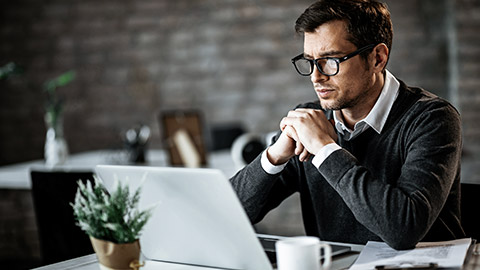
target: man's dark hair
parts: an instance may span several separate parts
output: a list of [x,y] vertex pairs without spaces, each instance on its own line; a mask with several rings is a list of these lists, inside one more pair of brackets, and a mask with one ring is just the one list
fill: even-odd
[[373,44],[385,43],[389,50],[391,50],[393,34],[393,28],[389,12],[386,5],[373,0],[319,0],[306,9],[297,20],[295,26],[296,32],[301,34],[308,33],[312,33],[321,25],[330,21],[338,20],[345,21],[347,26],[347,31],[350,35],[349,40],[358,48],[368,45]]

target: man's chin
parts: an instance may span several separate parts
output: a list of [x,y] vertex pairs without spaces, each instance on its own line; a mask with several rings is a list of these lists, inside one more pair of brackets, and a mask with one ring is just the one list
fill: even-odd
[[322,108],[322,109],[327,110],[340,110],[341,108],[337,102],[328,101],[320,99],[320,104]]

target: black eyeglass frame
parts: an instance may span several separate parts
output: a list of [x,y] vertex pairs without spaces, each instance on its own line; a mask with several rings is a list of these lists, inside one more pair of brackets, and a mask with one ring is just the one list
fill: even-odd
[[[309,76],[313,73],[314,69],[313,65],[315,65],[321,74],[328,76],[334,76],[338,74],[340,68],[339,64],[345,61],[370,49],[374,48],[377,44],[370,44],[359,49],[342,57],[323,57],[315,59],[309,59],[305,58],[303,53],[302,53],[295,57],[291,59],[291,61],[295,68],[297,72],[298,73],[302,76]],[[318,65],[318,61],[320,60],[324,60],[324,59],[336,61],[337,67],[336,72],[332,74],[328,74],[324,72],[320,66]],[[301,59],[305,60],[310,63],[310,70],[311,70],[309,74],[307,74],[300,72],[295,63],[297,61]]]

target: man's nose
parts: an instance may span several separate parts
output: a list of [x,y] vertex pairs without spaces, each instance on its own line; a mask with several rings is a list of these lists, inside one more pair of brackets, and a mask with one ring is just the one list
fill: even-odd
[[315,64],[314,67],[312,74],[310,76],[312,83],[317,83],[327,81],[329,78],[329,76],[325,75],[319,71]]

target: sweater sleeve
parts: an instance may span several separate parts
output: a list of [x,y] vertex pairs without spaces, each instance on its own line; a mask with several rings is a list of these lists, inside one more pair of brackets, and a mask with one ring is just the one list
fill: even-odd
[[[299,167],[301,167],[300,163],[297,157],[292,158],[281,172],[273,175],[268,173],[262,168],[261,159],[261,154],[256,159],[246,166],[230,179],[230,181],[240,200],[250,220],[254,224],[260,222],[269,211],[277,207],[284,200],[295,192],[299,190],[299,184],[301,180]],[[321,109],[319,102],[299,104],[296,108],[308,108]],[[280,130],[272,139],[271,145],[277,140],[281,133]]]
[[296,159],[291,159],[281,172],[273,175],[268,173],[262,168],[261,161],[261,154],[256,159],[246,166],[230,179],[232,185],[250,220],[254,224],[262,220],[267,213],[278,206],[284,200],[298,190],[296,183],[298,182],[296,175],[298,174],[296,169],[294,168]]
[[[343,199],[358,221],[392,247],[396,249],[404,249],[411,248],[425,236],[439,215],[447,199],[451,187],[458,174],[461,148],[461,131],[459,114],[452,106],[445,103],[437,104],[417,113],[409,123],[397,123],[397,125],[404,125],[405,129],[399,137],[391,140],[402,140],[404,159],[399,178],[389,184],[384,181],[379,181],[364,167],[360,166],[356,158],[346,150],[342,149],[331,154],[320,167],[319,171]],[[382,149],[388,153],[389,149]]]

